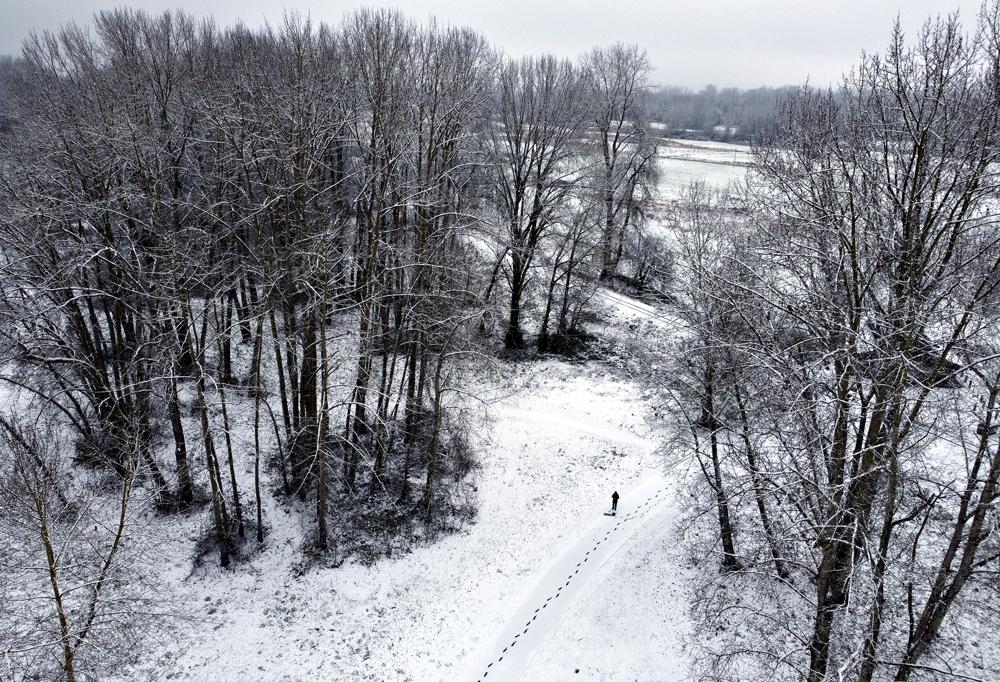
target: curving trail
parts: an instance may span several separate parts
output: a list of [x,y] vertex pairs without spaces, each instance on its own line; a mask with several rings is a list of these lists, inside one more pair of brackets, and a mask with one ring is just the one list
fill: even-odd
[[606,561],[636,533],[652,510],[664,504],[669,496],[668,483],[660,474],[654,474],[621,496],[617,516],[603,516],[604,509],[595,509],[596,521],[569,547],[550,566],[512,614],[493,641],[474,657],[467,668],[467,679],[484,682],[517,680],[535,650],[560,620],[578,592]]
[[[604,516],[605,507],[594,509],[595,522],[554,561],[525,596],[492,641],[467,660],[466,679],[476,682],[516,681],[550,631],[559,623],[581,589],[613,555],[635,535],[652,511],[664,505],[671,496],[668,481],[658,473],[649,476],[632,489],[623,492],[616,516]],[[505,414],[525,420],[571,428],[596,436],[642,448],[652,448],[651,441],[623,429],[601,425],[599,421],[578,418],[565,413],[557,414],[503,407]],[[601,289],[604,298],[626,318],[637,318],[672,325],[673,321],[653,306],[608,289]]]

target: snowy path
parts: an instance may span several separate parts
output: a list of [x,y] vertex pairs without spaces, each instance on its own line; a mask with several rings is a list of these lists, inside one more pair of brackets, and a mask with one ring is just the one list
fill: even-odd
[[679,319],[675,313],[666,308],[656,306],[607,288],[601,288],[598,293],[604,302],[620,320],[630,323],[641,322],[646,322],[662,330],[669,331],[677,331],[684,326],[683,321]]
[[659,317],[660,315],[656,308],[646,303],[603,287],[600,291],[606,301],[617,309],[619,313],[623,313],[628,318],[634,318],[653,319]]
[[[517,680],[545,641],[550,632],[558,626],[577,596],[606,563],[636,534],[653,510],[661,508],[670,496],[668,480],[656,472],[622,495],[617,516],[604,516],[605,507],[593,509],[595,521],[548,568],[538,579],[492,640],[466,661],[466,679],[481,682]],[[502,407],[505,416],[535,423],[549,428],[566,429],[643,449],[651,449],[654,445],[649,439],[604,423],[602,419],[579,419],[565,413]],[[641,319],[666,322],[654,306],[607,289],[601,289],[605,300],[627,319]]]
[[617,516],[603,516],[603,508],[594,510],[596,520],[545,572],[510,617],[492,643],[475,657],[467,672],[467,679],[485,682],[495,680],[515,681],[546,636],[558,623],[584,585],[639,529],[651,511],[661,506],[668,498],[668,483],[661,475],[655,474],[622,495]]

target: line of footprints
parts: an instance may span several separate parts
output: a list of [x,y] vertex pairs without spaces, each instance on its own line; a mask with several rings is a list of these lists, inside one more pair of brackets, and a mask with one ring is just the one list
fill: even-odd
[[586,552],[581,562],[577,563],[574,571],[568,575],[565,583],[559,587],[553,595],[548,597],[542,605],[534,610],[534,614],[525,624],[522,632],[515,634],[514,639],[502,651],[497,660],[489,663],[480,680],[484,680],[488,677],[490,669],[495,665],[503,661],[506,653],[518,643],[519,638],[527,633],[531,625],[552,600],[558,598],[563,589],[569,585],[575,575],[579,573],[580,569],[589,559],[591,553],[597,550],[598,546],[608,539],[609,535],[618,529],[624,522],[634,518],[640,518],[650,511],[651,506],[660,496],[665,488],[661,488],[629,514],[621,519],[598,540],[592,549]]

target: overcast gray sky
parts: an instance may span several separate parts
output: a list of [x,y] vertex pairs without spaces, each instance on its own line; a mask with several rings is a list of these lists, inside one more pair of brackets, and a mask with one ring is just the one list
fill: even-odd
[[[645,46],[656,69],[655,80],[660,83],[699,87],[711,83],[744,87],[801,83],[808,77],[814,85],[827,85],[854,63],[862,50],[877,51],[885,47],[894,17],[900,12],[904,26],[912,33],[930,15],[959,9],[968,28],[972,28],[981,0],[437,0],[410,0],[395,2],[364,2],[341,0],[133,0],[127,5],[156,11],[180,7],[198,16],[213,15],[221,25],[240,19],[251,25],[279,21],[285,8],[302,10],[318,20],[333,22],[361,4],[397,6],[418,20],[433,15],[451,23],[472,26],[512,54],[546,51],[576,57],[590,46],[618,41],[635,42]],[[21,40],[32,30],[53,30],[66,21],[88,22],[96,11],[124,4],[108,0],[0,0],[0,53],[19,53]]]

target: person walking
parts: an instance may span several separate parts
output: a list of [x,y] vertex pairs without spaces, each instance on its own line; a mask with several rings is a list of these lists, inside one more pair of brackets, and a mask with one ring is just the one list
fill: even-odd
[[614,491],[612,495],[612,512],[615,513],[617,509],[617,505],[620,497],[618,492]]

